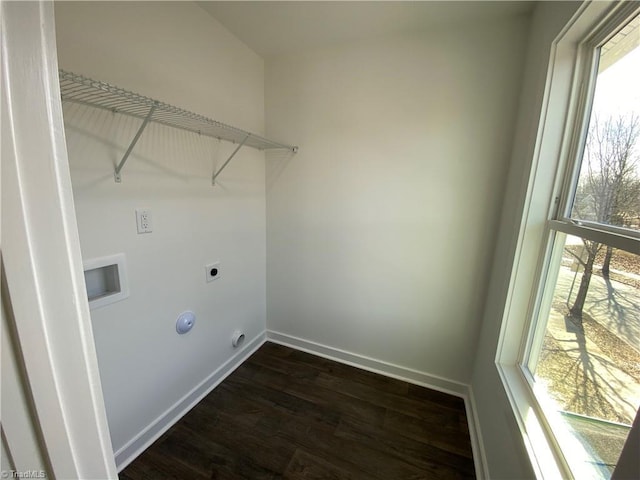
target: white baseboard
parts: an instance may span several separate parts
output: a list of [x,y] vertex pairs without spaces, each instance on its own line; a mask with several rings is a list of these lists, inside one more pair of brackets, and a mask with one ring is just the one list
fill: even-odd
[[467,395],[468,385],[463,383],[382,361],[296,337],[270,330],[266,330],[267,340],[276,343],[355,367],[429,388],[463,398]]
[[263,332],[217,369],[208,377],[168,409],[137,435],[115,453],[115,460],[118,472],[122,470],[181,418],[208,394],[239,366],[266,341],[266,332]]
[[456,396],[463,399],[468,422],[477,480],[489,479],[485,453],[480,432],[480,425],[477,416],[474,396],[470,385],[464,383],[393,364],[296,337],[270,330],[266,330],[267,341],[268,341],[289,347],[365,370]]
[[467,394],[465,398],[465,405],[474,459],[477,480],[487,480],[490,478],[488,469],[488,465],[482,437],[475,399],[471,385],[469,385]]

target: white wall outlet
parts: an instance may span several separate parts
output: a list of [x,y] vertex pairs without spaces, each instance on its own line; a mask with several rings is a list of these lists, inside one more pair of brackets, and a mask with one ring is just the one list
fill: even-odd
[[136,216],[137,230],[138,234],[147,233],[151,233],[153,230],[151,211],[148,209],[136,209]]
[[220,270],[220,262],[216,262],[205,266],[206,280],[208,282],[219,279],[221,275]]

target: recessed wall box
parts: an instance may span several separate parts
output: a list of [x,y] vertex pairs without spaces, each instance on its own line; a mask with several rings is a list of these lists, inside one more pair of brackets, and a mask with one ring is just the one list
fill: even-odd
[[124,254],[117,254],[88,260],[84,262],[84,273],[88,299],[90,308],[95,309],[124,299],[129,296],[129,289],[126,268],[126,260]]

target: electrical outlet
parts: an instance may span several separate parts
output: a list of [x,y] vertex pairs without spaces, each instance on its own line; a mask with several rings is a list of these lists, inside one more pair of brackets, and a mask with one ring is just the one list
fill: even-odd
[[136,216],[137,230],[138,234],[147,233],[151,233],[153,230],[151,211],[148,209],[136,209]]
[[220,270],[220,262],[216,262],[205,266],[206,279],[207,283],[217,279],[221,277]]

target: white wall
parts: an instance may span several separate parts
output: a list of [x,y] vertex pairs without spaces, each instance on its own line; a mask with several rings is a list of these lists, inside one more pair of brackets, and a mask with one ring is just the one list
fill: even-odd
[[[211,187],[212,168],[224,161],[234,146],[154,124],[148,127],[123,170],[121,184],[114,183],[113,170],[136,131],[140,121],[72,104],[65,106],[66,133],[83,258],[88,259],[121,252],[126,253],[131,297],[91,312],[104,395],[114,450],[121,450],[234,355],[230,338],[235,328],[244,329],[248,343],[265,332],[265,214],[264,153],[244,148],[219,178],[217,187]],[[171,3],[88,2],[84,3],[56,3],[57,36],[60,67],[156,98],[256,133],[264,133],[264,77],[262,60],[195,4],[183,2]],[[151,208],[154,225],[154,233],[137,235],[134,209],[141,207]],[[178,313],[190,309],[198,315],[194,330],[180,337],[174,329]],[[222,278],[205,284],[205,264],[220,260]]]
[[486,279],[489,285],[483,323],[472,381],[472,387],[491,479],[533,478],[534,474],[527,456],[521,435],[496,367],[496,354],[516,245],[520,224],[523,214],[523,206],[532,163],[544,92],[551,44],[579,6],[579,2],[540,2],[534,12],[526,57],[525,71],[514,144],[498,234],[495,244],[495,255],[490,278]]
[[267,158],[267,323],[269,330],[466,384],[472,370],[511,146],[529,17],[519,16],[414,33],[267,59],[266,68],[266,107],[268,135],[296,141],[301,151],[293,158]]

